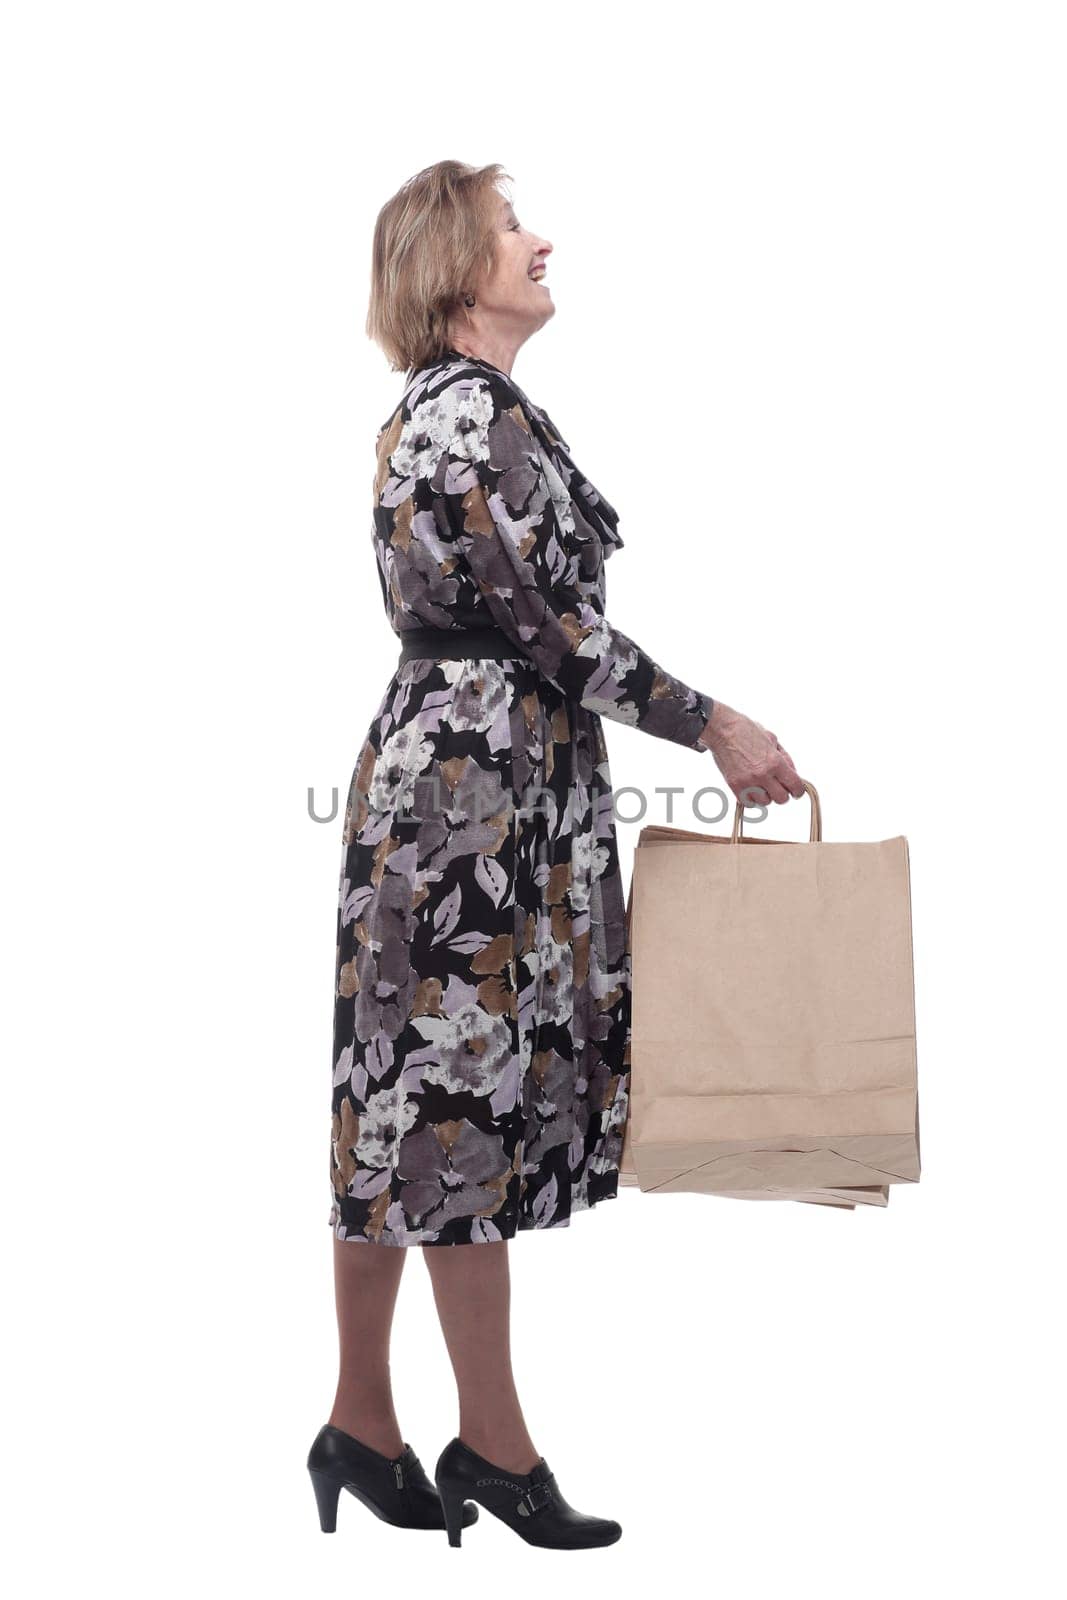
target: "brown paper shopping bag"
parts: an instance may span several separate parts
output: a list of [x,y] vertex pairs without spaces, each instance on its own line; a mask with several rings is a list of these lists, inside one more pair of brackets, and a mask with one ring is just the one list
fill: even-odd
[[634,861],[628,915],[633,984],[630,1101],[619,1180],[647,1190],[803,1199],[825,1204],[886,1204],[889,1184],[919,1181],[920,1169],[908,848],[903,836],[872,843],[823,842],[818,793],[806,783],[813,811],[808,843],[744,837],[739,802],[730,838],[659,826],[642,828]]

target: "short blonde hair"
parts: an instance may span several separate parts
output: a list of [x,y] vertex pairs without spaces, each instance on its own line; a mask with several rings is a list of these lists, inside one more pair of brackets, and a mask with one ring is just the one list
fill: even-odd
[[383,350],[393,371],[408,371],[440,359],[449,345],[449,320],[483,269],[490,273],[496,261],[501,185],[512,180],[499,163],[476,167],[456,161],[440,161],[409,178],[379,212],[373,236],[371,290],[365,331]]

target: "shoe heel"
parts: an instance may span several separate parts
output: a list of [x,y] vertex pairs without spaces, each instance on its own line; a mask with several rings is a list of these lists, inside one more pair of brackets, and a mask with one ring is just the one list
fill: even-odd
[[331,1533],[336,1531],[337,1508],[341,1487],[340,1482],[336,1479],[319,1472],[309,1469],[318,1511],[321,1531]]
[[450,1547],[460,1547],[463,1519],[464,1495],[461,1487],[458,1491],[447,1487],[438,1480],[437,1485]]

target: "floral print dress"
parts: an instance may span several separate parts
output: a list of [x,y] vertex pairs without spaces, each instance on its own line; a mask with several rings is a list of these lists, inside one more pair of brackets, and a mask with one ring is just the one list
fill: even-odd
[[408,659],[393,672],[358,755],[346,800],[336,928],[330,1223],[338,1239],[398,1246],[473,1244],[509,1239],[521,1230],[567,1227],[573,1214],[616,1196],[629,1086],[630,962],[603,717],[697,750],[714,701],[667,672],[605,618],[605,560],[622,545],[614,509],[579,470],[551,419],[505,372],[451,350],[440,361],[409,374],[401,401],[378,435],[373,539],[384,606],[393,630],[496,628],[515,644],[509,659]]

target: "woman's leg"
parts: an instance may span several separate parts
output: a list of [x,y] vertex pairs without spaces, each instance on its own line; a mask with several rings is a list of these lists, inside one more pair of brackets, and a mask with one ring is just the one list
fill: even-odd
[[401,1453],[404,1443],[393,1406],[389,1356],[391,1326],[401,1276],[409,1247],[340,1240],[334,1235],[334,1276],[340,1351],[339,1378],[330,1423],[392,1459]]
[[541,1457],[526,1428],[514,1382],[510,1351],[510,1290],[508,1240],[422,1248],[430,1274],[437,1310],[457,1383],[459,1402],[459,1438],[468,1446],[508,1472],[527,1473]]

